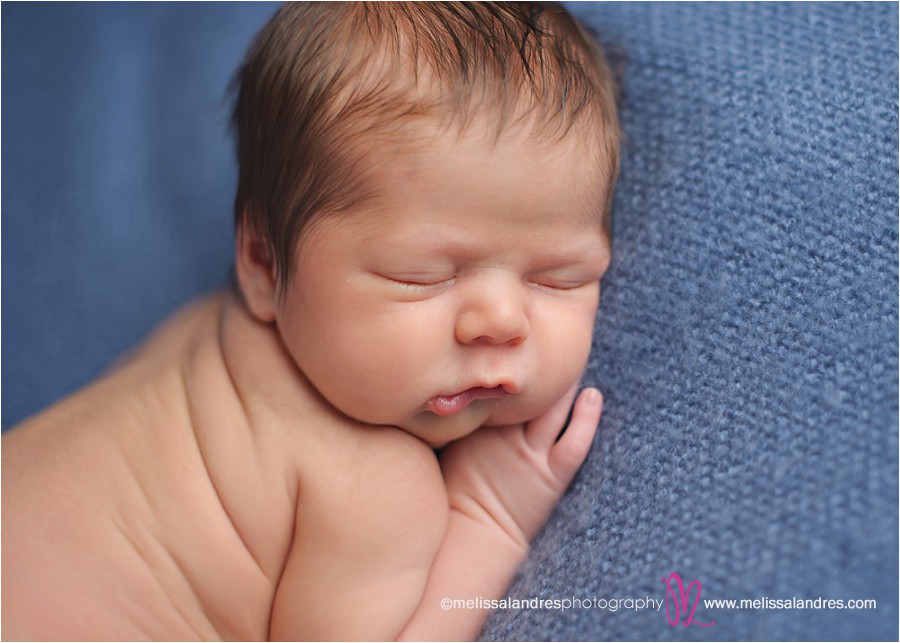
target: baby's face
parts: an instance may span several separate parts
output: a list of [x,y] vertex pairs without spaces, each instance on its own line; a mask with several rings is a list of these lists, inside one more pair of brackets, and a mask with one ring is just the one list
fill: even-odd
[[504,425],[526,421],[541,414],[579,380],[590,350],[601,278],[610,260],[609,240],[604,233],[600,215],[609,187],[602,181],[585,134],[572,134],[560,143],[535,142],[527,133],[505,132],[495,145],[487,132],[472,125],[461,138],[445,132],[421,145],[378,159],[380,197],[349,213],[323,217],[311,230],[298,251],[296,267],[275,316],[284,343],[308,379],[331,404],[344,413],[366,423],[398,426],[436,447],[468,434],[483,424]]

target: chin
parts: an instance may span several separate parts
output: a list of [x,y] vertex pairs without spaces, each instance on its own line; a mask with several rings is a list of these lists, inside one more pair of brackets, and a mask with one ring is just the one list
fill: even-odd
[[462,412],[452,417],[441,417],[429,412],[423,412],[407,423],[397,424],[398,427],[423,441],[434,449],[442,448],[451,442],[463,438],[472,433],[485,423],[487,413],[473,408]]
[[462,439],[477,431],[480,426],[467,431],[448,435],[444,432],[438,437],[433,438],[427,435],[419,435],[419,438],[425,442],[429,447],[435,450],[439,450],[454,442]]
[[545,408],[534,409],[526,408],[511,408],[503,409],[491,414],[483,423],[484,426],[506,426],[526,423],[543,414],[549,407]]

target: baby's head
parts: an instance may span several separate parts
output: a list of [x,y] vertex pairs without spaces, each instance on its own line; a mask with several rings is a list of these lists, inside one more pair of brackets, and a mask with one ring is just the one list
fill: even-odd
[[600,51],[562,7],[530,4],[448,3],[307,3],[285,6],[262,31],[239,74],[240,87],[235,109],[240,175],[236,204],[238,282],[250,312],[262,322],[274,322],[285,345],[306,378],[334,407],[363,423],[397,425],[435,445],[463,436],[483,424],[511,424],[537,417],[579,380],[589,353],[601,279],[610,259],[609,209],[618,166],[619,131],[611,81]]

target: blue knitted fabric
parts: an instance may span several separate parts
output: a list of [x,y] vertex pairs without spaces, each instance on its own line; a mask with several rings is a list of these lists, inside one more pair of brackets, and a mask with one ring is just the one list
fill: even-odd
[[[621,116],[626,137],[614,217],[614,261],[603,285],[595,344],[585,381],[604,390],[606,401],[600,436],[581,472],[540,536],[509,593],[510,598],[591,601],[589,608],[520,607],[497,610],[486,624],[482,639],[761,640],[898,639],[898,245],[898,12],[896,4],[573,4],[571,5],[625,65]],[[84,5],[60,6],[2,5],[3,168],[2,277],[2,420],[4,429],[93,378],[106,363],[187,298],[223,284],[232,260],[231,209],[236,174],[221,95],[250,38],[273,10],[261,5]],[[608,609],[611,599],[666,599],[664,578],[673,573],[702,585],[693,625],[670,626],[665,610]],[[816,599],[876,599],[875,610],[727,608],[704,605],[706,599]],[[669,600],[670,618],[687,621]]]

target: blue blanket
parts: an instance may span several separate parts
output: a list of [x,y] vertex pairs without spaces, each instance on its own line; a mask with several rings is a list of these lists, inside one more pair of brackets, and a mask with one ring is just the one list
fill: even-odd
[[[623,71],[623,167],[614,208],[614,261],[603,285],[595,345],[585,380],[607,394],[601,433],[586,464],[536,543],[505,604],[487,621],[483,639],[810,640],[891,639],[898,638],[898,183],[898,13],[897,4],[614,4],[573,4],[573,11],[598,31]],[[2,425],[9,427],[93,378],[108,362],[189,297],[225,285],[232,260],[231,205],[236,177],[223,92],[251,37],[273,11],[272,5],[6,5],[2,6],[3,171],[2,212]],[[856,599],[877,601],[875,609],[845,609]]]

